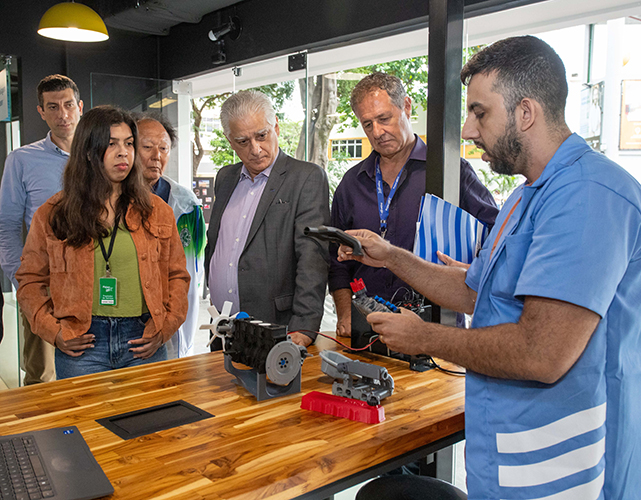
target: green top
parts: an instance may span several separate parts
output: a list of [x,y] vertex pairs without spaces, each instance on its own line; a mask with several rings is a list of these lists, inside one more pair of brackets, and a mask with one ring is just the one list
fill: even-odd
[[[112,253],[110,257],[111,276],[117,280],[116,292],[117,302],[116,306],[108,305],[100,305],[100,278],[106,277],[106,264],[100,246],[97,242],[94,252],[94,278],[92,315],[97,316],[122,317],[137,317],[149,311],[144,298],[140,277],[136,249],[131,234],[121,224],[116,234]],[[108,252],[111,237],[111,233],[102,241],[106,252]]]

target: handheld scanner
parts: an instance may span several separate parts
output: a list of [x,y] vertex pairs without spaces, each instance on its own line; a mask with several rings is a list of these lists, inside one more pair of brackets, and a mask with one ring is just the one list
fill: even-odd
[[351,247],[353,250],[353,255],[362,256],[363,252],[361,244],[356,238],[335,227],[321,225],[317,227],[304,227],[304,235],[320,240],[333,242]]

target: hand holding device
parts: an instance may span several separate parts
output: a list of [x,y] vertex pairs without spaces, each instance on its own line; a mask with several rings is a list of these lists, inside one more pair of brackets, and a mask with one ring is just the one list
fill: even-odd
[[363,252],[361,244],[356,238],[335,227],[321,225],[317,227],[307,227],[303,230],[305,235],[311,237],[324,241],[329,241],[348,246],[353,249],[353,255],[362,256]]

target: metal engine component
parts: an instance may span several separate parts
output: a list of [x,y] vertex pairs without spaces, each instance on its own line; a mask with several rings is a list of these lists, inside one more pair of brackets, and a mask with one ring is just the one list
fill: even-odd
[[277,343],[269,352],[266,359],[266,376],[275,384],[284,386],[292,382],[300,371],[304,360],[303,350],[306,355],[306,348],[299,346],[288,340],[288,341]]
[[325,350],[320,353],[322,361],[321,371],[335,379],[332,388],[332,394],[353,399],[364,401],[373,406],[379,405],[382,399],[394,393],[394,381],[385,368],[372,364],[350,359],[339,352]]
[[212,319],[212,323],[200,326],[200,330],[210,330],[212,335],[207,345],[208,348],[217,337],[223,339],[223,347],[225,337],[228,335],[231,329],[231,324],[236,316],[244,315],[240,317],[248,317],[243,312],[233,316],[230,315],[233,303],[225,301],[220,314],[214,304],[207,309]]
[[244,319],[237,319],[232,323],[230,332],[224,339],[225,353],[231,356],[232,361],[243,364],[255,369],[262,374],[266,373],[266,360],[271,349],[280,343],[288,341],[287,330],[286,326],[267,323],[249,317]]
[[[240,313],[234,317],[230,317],[231,304],[225,303],[221,314],[212,306],[210,312],[215,321],[211,324],[200,327],[211,330],[214,336],[222,337],[224,353],[224,365],[227,372],[235,376],[238,382],[256,397],[258,401],[301,392],[301,370],[305,357],[309,356],[305,347],[294,344],[287,335],[287,326],[275,325],[251,318],[244,313]],[[233,363],[239,363],[250,368],[248,369],[237,368]]]

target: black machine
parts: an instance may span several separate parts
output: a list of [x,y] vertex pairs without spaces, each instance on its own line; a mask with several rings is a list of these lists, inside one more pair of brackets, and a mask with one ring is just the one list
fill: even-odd
[[[366,346],[374,340],[377,335],[366,320],[367,314],[377,311],[388,312],[398,312],[398,306],[378,297],[369,297],[361,279],[351,284],[353,293],[352,302],[351,325],[351,346],[358,349]],[[363,255],[362,245],[356,238],[335,227],[327,226],[305,227],[304,234],[310,237],[348,246],[353,249],[353,254],[358,256]],[[417,371],[425,371],[435,367],[430,357],[421,355],[417,356],[391,351],[384,344],[377,340],[367,349],[372,352],[409,362],[410,369]],[[417,300],[401,301],[400,305],[414,311],[425,321],[432,321],[432,305],[424,304],[422,298]]]
[[[365,319],[369,313],[378,311],[395,313],[400,312],[397,306],[378,297],[368,297],[366,288],[362,280],[355,280],[351,285],[353,292],[351,318],[351,347],[357,349],[364,348],[374,340],[378,334],[372,331],[371,326]],[[422,372],[435,367],[429,356],[419,355],[409,355],[391,350],[384,344],[377,339],[368,349],[368,351],[408,362],[411,370]],[[419,300],[412,303],[401,303],[400,305],[413,310],[425,321],[431,321],[431,305],[425,305]]]

